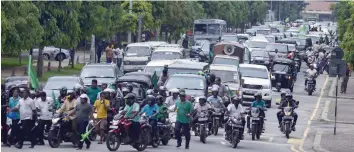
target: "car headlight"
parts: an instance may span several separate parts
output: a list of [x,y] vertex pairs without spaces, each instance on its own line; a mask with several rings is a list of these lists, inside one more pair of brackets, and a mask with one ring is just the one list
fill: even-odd
[[288,79],[291,79],[291,76],[288,76]]
[[61,118],[56,118],[52,119],[52,124],[56,124],[60,119]]

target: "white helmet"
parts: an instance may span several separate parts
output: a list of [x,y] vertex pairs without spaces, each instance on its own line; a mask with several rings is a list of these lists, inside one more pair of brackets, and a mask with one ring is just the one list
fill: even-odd
[[179,93],[179,89],[175,88],[173,88],[172,90],[171,88],[171,93]]
[[104,92],[115,93],[116,91],[115,90],[110,88],[106,88],[104,91]]

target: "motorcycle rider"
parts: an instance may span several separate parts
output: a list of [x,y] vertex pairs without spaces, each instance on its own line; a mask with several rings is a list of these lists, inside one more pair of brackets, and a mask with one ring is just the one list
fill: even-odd
[[62,87],[60,90],[60,94],[58,98],[58,99],[60,103],[60,105],[59,106],[63,104],[66,99],[67,95],[68,95],[67,92],[67,88],[66,87]]
[[159,107],[157,105],[155,100],[156,100],[155,96],[149,94],[147,98],[148,104],[143,107],[140,113],[143,114],[144,112],[149,119],[149,123],[152,127],[152,132],[153,138],[157,138],[158,137],[157,132],[157,119],[156,117],[159,112]]
[[135,102],[136,98],[135,94],[131,93],[129,93],[124,97],[126,100],[126,105],[122,113],[123,114],[125,119],[133,119],[132,122],[132,124],[129,133],[131,135],[132,141],[133,142],[136,144],[140,143],[139,137],[140,135],[140,118],[138,114],[139,114],[140,107],[138,103]]
[[159,94],[156,98],[158,108],[160,109],[158,110],[159,112],[156,117],[158,121],[159,122],[160,122],[164,123],[166,119],[167,118],[169,117],[167,107],[165,106],[163,97],[160,95]]
[[[242,99],[237,96],[234,96],[232,99],[232,104],[229,104],[227,108],[227,115],[228,113],[230,117],[241,117],[242,119],[242,123],[243,127],[241,131],[241,140],[244,139],[244,134],[243,136],[244,130],[244,128],[246,121],[244,117],[242,117],[242,113],[243,115],[245,112],[243,107],[240,103]],[[231,128],[231,126],[227,125],[225,127],[225,137],[228,138],[227,134]],[[228,124],[227,122],[226,124]]]
[[[259,117],[260,115],[262,126],[264,123],[264,119],[265,115],[264,111],[265,107],[265,103],[262,99],[262,94],[259,92],[258,92],[254,95],[255,99],[255,102],[254,100],[251,106],[252,107],[259,108],[260,110],[260,112]],[[247,116],[247,123],[248,133],[250,133],[250,120],[251,110],[250,110],[248,115]],[[264,127],[263,130],[265,129]]]
[[160,86],[159,89],[159,95],[163,96],[165,99],[167,97],[166,90],[167,92],[167,88],[164,86]]
[[305,91],[306,89],[308,78],[309,77],[313,77],[314,79],[313,80],[315,88],[314,86],[315,91],[316,89],[316,79],[315,79],[317,75],[317,71],[314,67],[313,65],[308,66],[310,67],[310,68],[306,70],[306,76],[307,76],[305,80]]
[[[279,124],[279,129],[281,125],[282,117],[284,116],[283,109],[284,108],[289,106],[290,107],[294,108],[294,109],[298,107],[298,105],[296,105],[296,101],[293,98],[292,94],[289,92],[287,93],[286,94],[286,100],[280,104],[278,108],[282,110],[277,113],[277,116]],[[296,112],[294,110],[292,114],[292,115],[294,118],[293,126],[292,127],[293,131],[295,131],[295,127],[297,120],[298,116]]]
[[221,84],[221,78],[220,77],[216,77],[215,82],[215,84],[219,87],[219,91],[218,95],[223,97],[224,96],[228,95],[227,94],[227,89],[225,85]]
[[[197,130],[195,125],[198,121],[198,117],[201,112],[208,112],[209,109],[212,109],[212,105],[210,105],[207,101],[205,96],[201,96],[199,99],[199,103],[194,106],[194,110],[193,115],[194,115],[192,127],[193,127],[193,131]],[[209,134],[211,134],[212,127],[211,123],[208,123],[208,126]],[[209,122],[212,120],[208,120]],[[209,119],[209,116],[208,117]]]
[[72,131],[75,132],[76,132],[77,125],[76,122],[76,115],[74,114],[75,112],[76,103],[77,103],[73,92],[70,92],[68,96],[64,102],[61,106],[56,112],[59,113],[63,113],[72,114],[69,118],[71,122],[72,126]]
[[36,102],[37,113],[38,112],[40,113],[39,122],[39,131],[38,133],[39,145],[44,145],[44,134],[43,136],[44,130],[48,133],[52,123],[51,118],[52,120],[53,111],[55,103],[54,102],[51,97],[47,97],[45,92],[40,92],[40,100],[39,98]]
[[166,98],[166,99],[165,103],[167,107],[174,106],[179,99],[179,90],[176,88],[172,89],[171,88],[171,93],[172,95]]
[[218,97],[219,89],[218,87],[213,85],[212,92],[212,96],[208,97],[207,100],[211,105],[213,105],[214,108],[219,108],[223,109],[221,111],[222,113],[221,118],[223,118],[218,120],[220,120],[220,124],[223,124],[224,112],[222,111],[226,109],[226,108],[224,104],[221,102],[223,101],[221,97],[219,95]]
[[215,84],[215,80],[216,78],[215,74],[210,74],[207,82],[208,86],[213,86],[211,85]]

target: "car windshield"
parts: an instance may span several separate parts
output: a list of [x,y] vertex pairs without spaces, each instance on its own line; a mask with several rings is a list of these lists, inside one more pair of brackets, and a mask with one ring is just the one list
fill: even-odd
[[180,53],[173,52],[169,52],[168,51],[164,52],[154,52],[152,55],[151,60],[167,60],[180,59],[181,57]]
[[266,37],[266,38],[269,42],[270,43],[275,43],[275,37]]
[[267,44],[267,42],[254,41],[250,41],[249,43],[249,47],[252,48],[266,48]]
[[286,44],[269,44],[266,46],[266,50],[274,52],[276,48],[277,50],[278,48],[278,52],[281,53],[288,53],[288,48]]
[[55,79],[51,80],[49,79],[44,88],[44,90],[58,90],[63,87],[65,87],[69,89],[75,88],[74,87],[77,83],[78,85],[78,81],[74,79]]
[[239,83],[238,78],[238,73],[234,71],[230,71],[218,70],[210,70],[210,74],[214,74],[216,77],[220,77],[222,82],[230,82]]
[[240,67],[240,71],[242,75],[242,77],[258,78],[264,79],[268,79],[269,77],[269,76],[266,69],[257,68],[251,67]]
[[301,45],[305,46],[306,44],[306,39],[295,39],[295,40],[297,44],[297,45]]
[[5,83],[17,81],[28,81],[28,76],[27,78],[25,77],[11,77],[13,78],[8,78]]
[[214,64],[229,65],[239,65],[239,60],[235,59],[225,58],[215,57],[213,63]]
[[198,90],[204,90],[206,83],[204,79],[199,77],[193,77],[177,76],[173,76],[169,78],[165,85],[168,90],[175,88],[181,89]]
[[274,64],[272,69],[273,71],[284,72],[288,72],[290,68],[289,69],[289,65],[283,64]]
[[220,34],[221,32],[220,31],[221,29],[219,24],[209,24],[208,27],[208,34]]
[[295,51],[296,49],[295,45],[288,45],[288,49],[291,51]]
[[102,67],[96,66],[98,67],[87,67],[83,68],[80,76],[82,78],[114,78],[115,76],[114,70],[115,69],[106,67]]
[[223,42],[224,41],[238,41],[238,39],[237,35],[234,36],[232,35],[228,36],[224,36],[221,38]]
[[156,70],[156,74],[159,75],[163,72],[161,71],[165,68],[162,66],[146,66],[144,70],[145,72],[149,72],[154,73]]
[[127,56],[150,56],[151,51],[149,47],[143,46],[131,46],[127,48],[126,53],[127,51]]
[[203,34],[207,34],[207,25],[205,24],[195,24],[194,29],[194,33],[197,35]]
[[265,51],[252,51],[251,54],[252,57],[266,57],[267,56]]
[[257,30],[257,34],[268,35],[272,32],[269,30]]

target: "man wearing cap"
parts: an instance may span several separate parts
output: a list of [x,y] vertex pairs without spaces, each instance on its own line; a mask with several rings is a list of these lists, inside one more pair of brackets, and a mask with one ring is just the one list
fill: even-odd
[[179,91],[177,88],[175,88],[171,90],[171,93],[172,95],[166,98],[165,103],[167,107],[169,107],[176,104],[176,103],[179,98],[178,99]]
[[[78,146],[77,150],[81,150],[83,146],[83,142],[81,142],[81,135],[86,133],[86,128],[89,122],[90,118],[93,119],[94,119],[92,106],[88,103],[89,98],[86,94],[82,94],[81,96],[80,94],[80,104],[78,104],[75,108],[75,114],[77,117],[77,127],[76,125],[79,134],[78,135],[77,140]],[[89,149],[91,144],[90,140],[86,138],[84,141],[86,144],[86,149]]]
[[76,131],[76,118],[75,111],[76,101],[75,96],[73,92],[70,92],[69,95],[61,106],[60,109],[57,110],[57,113],[66,113],[70,115],[70,117],[69,117],[71,121],[73,131]]
[[182,143],[181,133],[181,129],[183,128],[183,132],[186,140],[185,149],[189,149],[190,136],[190,115],[193,111],[193,106],[191,102],[186,100],[186,96],[185,92],[180,92],[180,100],[176,102],[176,108],[177,115],[175,127],[175,134],[177,141],[177,147],[180,147]]
[[[101,133],[100,134],[100,142],[99,140],[98,144],[102,144],[103,143],[104,133],[105,128],[106,130],[107,120],[107,113],[110,106],[110,101],[108,100],[106,100],[106,96],[104,95],[102,95],[100,99],[95,101],[94,106],[94,111],[97,110],[97,120],[99,123],[96,128],[97,128],[97,132]],[[103,93],[105,93],[104,91]]]

